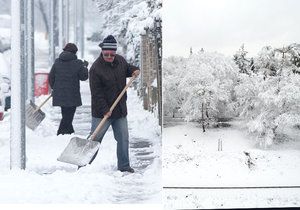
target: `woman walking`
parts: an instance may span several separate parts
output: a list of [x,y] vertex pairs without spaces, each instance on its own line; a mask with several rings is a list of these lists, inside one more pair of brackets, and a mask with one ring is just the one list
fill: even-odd
[[88,79],[88,62],[79,60],[76,55],[78,49],[76,45],[72,43],[68,43],[63,49],[63,51],[55,61],[51,69],[49,76],[49,83],[52,90],[53,102],[53,106],[60,106],[61,110],[62,118],[56,135],[63,134],[70,134],[74,133],[74,129],[72,124],[75,112],[77,107],[82,105],[81,97],[80,92],[80,80],[84,81]]

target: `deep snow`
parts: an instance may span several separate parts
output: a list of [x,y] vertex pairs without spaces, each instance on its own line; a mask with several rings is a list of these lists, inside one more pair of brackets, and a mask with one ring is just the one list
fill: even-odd
[[[148,142],[145,147],[139,148],[140,147],[130,148],[130,154],[131,164],[137,171],[133,174],[123,173],[117,170],[116,165],[116,144],[111,129],[107,133],[101,145],[99,154],[92,164],[82,168],[78,171],[76,166],[60,162],[56,160],[66,146],[74,135],[65,135],[55,136],[56,132],[59,115],[59,109],[51,107],[51,102],[48,102],[42,109],[46,114],[46,118],[34,132],[26,128],[27,140],[26,144],[27,162],[26,170],[9,170],[9,146],[10,114],[6,113],[5,119],[0,125],[0,159],[2,160],[0,164],[0,203],[88,203],[92,204],[101,203],[161,203],[161,166],[160,153],[161,149],[160,134],[160,130],[157,119],[150,113],[142,109],[142,105],[134,90],[129,89],[128,94],[128,116],[131,147],[141,142]],[[83,102],[85,106],[89,106],[89,94],[88,82],[83,82],[81,87],[83,98]],[[85,138],[89,131],[90,127],[89,123],[84,123],[81,125],[77,123],[75,130],[81,128],[81,132],[86,131],[86,135],[80,137]],[[84,121],[90,121],[85,118],[89,115],[87,113],[84,118],[78,109],[76,116],[79,123],[81,119]],[[43,96],[36,99],[36,104],[38,104],[47,97]],[[144,152],[140,150],[146,150],[145,154],[138,154]]]
[[[237,187],[242,186],[246,187],[269,186],[300,186],[299,176],[300,172],[300,140],[282,143],[263,150],[257,147],[256,143],[252,137],[247,135],[245,130],[241,121],[234,121],[232,127],[209,129],[203,134],[201,127],[195,123],[184,123],[169,127],[163,128],[163,187]],[[300,188],[297,189],[236,189],[232,190],[228,189],[217,190],[209,189],[164,189],[163,201],[166,208],[222,208],[245,207],[265,207],[300,206]],[[223,151],[218,151],[218,141],[222,140]]]
[[[131,87],[128,91],[128,115],[130,142],[130,158],[132,167],[137,171],[133,174],[123,173],[116,169],[116,145],[111,128],[107,133],[101,145],[99,154],[93,163],[77,171],[77,167],[69,164],[58,162],[57,158],[74,135],[55,136],[60,117],[60,112],[59,108],[51,106],[51,100],[41,109],[46,113],[46,118],[34,132],[26,128],[26,135],[27,139],[26,146],[27,161],[26,170],[10,170],[9,156],[10,136],[10,113],[6,111],[4,121],[0,121],[0,174],[0,205],[8,203],[35,204],[55,203],[72,204],[94,204],[104,203],[111,204],[129,203],[154,204],[155,209],[161,207],[161,136],[157,116],[142,109],[142,101]],[[90,96],[88,82],[81,82],[81,88],[83,99],[83,106],[77,109],[74,121],[76,135],[84,138],[88,135],[90,128]],[[36,31],[35,36],[35,72],[49,72],[50,67],[48,61],[48,44],[44,34]],[[86,28],[86,35],[98,30],[99,17],[95,22],[95,15],[99,16],[96,8],[90,1],[88,10],[91,15],[87,15]],[[100,53],[99,44],[86,41],[85,52],[85,58],[91,64]],[[1,29],[0,33],[10,38],[10,30]],[[42,96],[35,99],[35,104],[40,104],[47,96]],[[141,207],[121,205],[122,209],[137,209]],[[114,209],[119,207],[113,206],[104,206],[105,209]],[[10,59],[10,50],[4,55]],[[62,49],[57,49],[59,54]],[[92,209],[96,206],[88,206]],[[148,204],[142,206],[147,208]],[[70,41],[72,42],[72,33]]]

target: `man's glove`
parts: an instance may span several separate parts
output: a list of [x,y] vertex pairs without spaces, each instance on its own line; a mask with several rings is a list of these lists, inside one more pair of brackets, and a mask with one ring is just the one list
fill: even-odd
[[83,64],[86,68],[87,67],[89,63],[87,62],[89,61],[84,60]]

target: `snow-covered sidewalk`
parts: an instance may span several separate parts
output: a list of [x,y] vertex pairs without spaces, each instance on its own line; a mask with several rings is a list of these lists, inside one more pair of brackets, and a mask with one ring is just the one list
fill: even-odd
[[[92,164],[78,170],[76,166],[60,162],[56,160],[66,146],[74,135],[64,135],[56,136],[57,125],[59,121],[60,115],[59,108],[53,108],[50,101],[42,108],[47,117],[34,132],[28,129],[26,130],[27,134],[26,152],[27,154],[27,166],[25,171],[9,169],[9,138],[10,120],[9,115],[5,116],[5,120],[0,124],[0,167],[0,203],[161,203],[161,140],[160,131],[157,118],[150,113],[142,109],[142,104],[135,91],[129,88],[128,93],[128,121],[130,137],[130,157],[132,166],[137,172],[132,174],[124,173],[117,170],[116,145],[111,128],[109,129],[102,142],[98,156]],[[83,107],[78,109],[75,116],[74,124],[76,135],[80,135],[84,138],[88,135],[90,128],[89,122],[91,117],[88,111],[90,107],[90,98],[88,86],[88,82],[83,82],[81,87],[83,99]],[[44,96],[36,99],[36,104],[38,104],[47,96]]]
[[[224,128],[209,129],[203,134],[201,127],[196,124],[190,123],[164,128],[163,133],[163,187],[201,187],[202,189],[164,189],[164,200],[166,207],[179,208],[215,208],[250,207],[283,206],[300,206],[300,188],[296,189],[223,189],[219,190],[213,189],[203,189],[213,187],[247,187],[270,186],[300,186],[299,176],[300,172],[300,141],[283,143],[279,145],[275,145],[271,148],[264,150],[260,149],[255,146],[255,142],[251,137],[246,135],[246,131],[242,129],[238,122],[234,122],[232,127]],[[218,142],[222,140],[222,151],[218,151]]]

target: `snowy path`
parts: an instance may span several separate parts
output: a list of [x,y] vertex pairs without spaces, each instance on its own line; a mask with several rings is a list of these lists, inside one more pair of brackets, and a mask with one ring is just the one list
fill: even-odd
[[[146,188],[141,178],[147,167],[152,164],[156,157],[153,150],[152,146],[153,144],[151,139],[140,138],[138,137],[132,136],[130,142],[131,166],[136,170],[137,176],[133,179],[123,179],[123,181],[115,180],[116,181],[114,185],[119,186],[117,191],[112,195],[116,202],[135,203],[139,203],[143,201],[148,199],[149,195],[148,196],[145,190]],[[74,129],[77,135],[87,136],[90,131],[91,108],[90,104],[86,104],[82,106],[77,108],[76,113],[74,117]],[[51,119],[55,122],[55,126],[58,127],[60,120],[58,117],[60,113],[59,109],[55,109],[54,119]],[[128,119],[129,132],[133,129],[132,126],[134,124],[133,119]],[[113,136],[112,130],[110,127],[106,135]],[[100,154],[97,158],[101,158]],[[110,137],[113,141],[115,140]],[[105,142],[106,137],[104,137]],[[118,174],[116,178],[118,178]]]
[[[9,115],[0,125],[1,129],[0,134],[0,157],[2,161],[0,164],[0,203],[161,203],[161,153],[160,130],[156,118],[150,113],[143,110],[141,102],[136,95],[136,92],[130,89],[128,92],[128,119],[130,138],[130,153],[131,165],[137,172],[133,174],[123,173],[117,170],[116,145],[111,128],[106,134],[101,145],[99,153],[93,164],[87,166],[77,171],[77,167],[66,163],[58,162],[56,159],[66,146],[74,135],[55,136],[60,116],[59,108],[54,108],[48,103],[42,108],[47,117],[36,130],[35,133],[27,128],[27,142],[26,146],[27,158],[27,166],[25,171],[13,170],[9,170]],[[77,110],[74,122],[76,136],[86,137],[90,129],[90,110],[88,83],[83,81],[82,86],[83,106]],[[36,104],[40,103],[46,96],[36,99]]]
[[[178,125],[164,128],[163,137],[163,187],[240,187],[273,186],[300,186],[300,182],[298,177],[300,173],[300,141],[291,142],[279,145],[274,145],[271,149],[264,150],[257,148],[253,139],[245,134],[245,130],[241,129],[241,125],[234,123],[232,127],[219,129],[208,129],[206,133],[203,133],[201,127],[193,123],[182,123]],[[217,190],[205,189],[164,189],[164,202],[168,208],[219,208],[244,207],[285,206],[289,205],[294,206],[300,205],[300,188],[296,189],[253,189],[249,190],[237,189],[232,190],[228,189]],[[218,151],[218,141],[222,139],[223,147],[222,151]],[[253,203],[254,197],[257,203]]]

